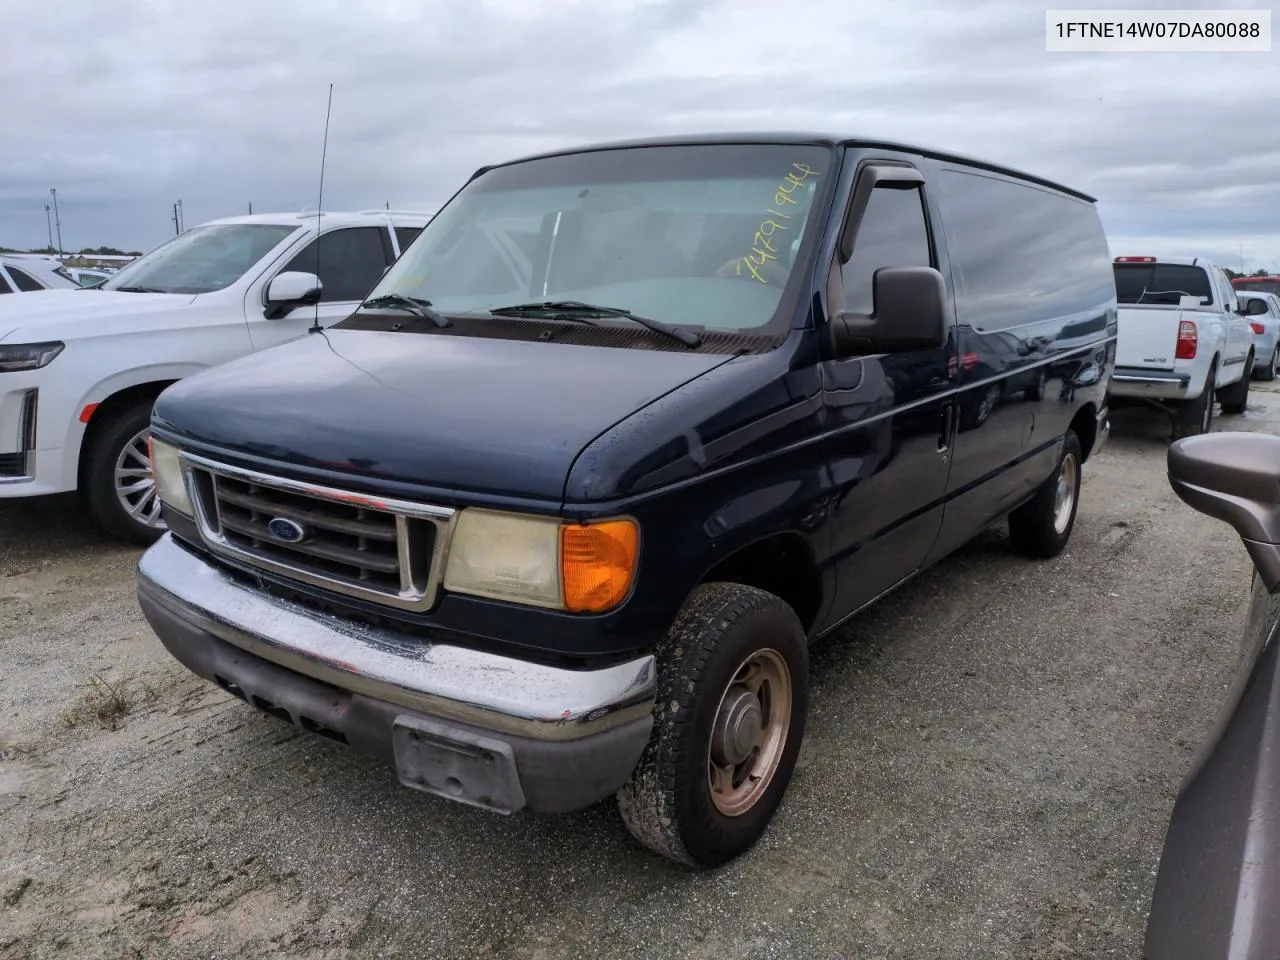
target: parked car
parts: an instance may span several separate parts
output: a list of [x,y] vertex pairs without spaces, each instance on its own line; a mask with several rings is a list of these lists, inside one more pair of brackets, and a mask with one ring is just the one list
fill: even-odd
[[1194,509],[1232,525],[1255,565],[1247,618],[1239,643],[1234,677],[1213,734],[1206,739],[1182,785],[1167,830],[1146,931],[1145,956],[1150,960],[1272,960],[1280,954],[1280,830],[1280,759],[1276,738],[1280,719],[1280,436],[1232,432],[1193,437],[1171,445],[1168,455],[1168,474],[1175,493]]
[[63,265],[59,272],[71,280],[75,285],[84,287],[97,285],[110,278],[117,271],[108,269],[98,269],[78,267],[71,267]]
[[[1059,555],[1072,533],[1084,464],[1108,437],[1106,386],[1114,363],[1115,291],[1106,239],[1092,198],[1039,178],[959,157],[876,141],[758,134],[631,142],[552,153],[480,169],[441,211],[352,317],[318,334],[180,381],[158,397],[152,423],[152,457],[169,532],[141,558],[138,595],[145,615],[171,654],[195,673],[285,721],[395,763],[404,785],[500,813],[573,811],[615,794],[625,823],[642,844],[684,865],[714,867],[748,850],[767,827],[791,777],[807,719],[809,644],[1005,517],[1014,549],[1034,559]],[[1042,366],[1049,389],[1002,403],[962,433],[959,410],[992,383],[1028,377]],[[1096,332],[1062,349],[1006,349],[996,332],[1038,343],[1092,316]],[[975,363],[956,363],[959,325],[971,326]]]
[[[81,490],[102,528],[122,537],[149,543],[164,529],[146,448],[152,402],[167,385],[193,372],[303,335],[314,324],[326,325],[349,315],[429,217],[377,213],[265,214],[214,221],[183,232],[94,287],[48,291],[41,296],[0,298],[0,499]],[[317,266],[317,222],[324,225]]]
[[1253,276],[1232,278],[1232,284],[1237,292],[1269,293],[1280,295],[1280,276]]
[[53,258],[19,257],[0,257],[0,294],[15,293],[40,292],[53,289],[63,289],[73,287],[77,285],[72,278],[62,275],[58,272],[59,262]]
[[1270,381],[1275,379],[1280,358],[1280,294],[1238,292],[1238,296],[1253,336],[1255,355],[1254,375],[1258,379]]
[[1122,256],[1115,259],[1115,282],[1120,309],[1116,368],[1111,387],[1111,407],[1116,408],[1136,404],[1149,404],[1170,413],[1174,438],[1209,432],[1218,401],[1224,413],[1239,413],[1245,410],[1254,359],[1253,337],[1246,319],[1241,315],[1236,293],[1222,267],[1199,258],[1159,258],[1148,256]]

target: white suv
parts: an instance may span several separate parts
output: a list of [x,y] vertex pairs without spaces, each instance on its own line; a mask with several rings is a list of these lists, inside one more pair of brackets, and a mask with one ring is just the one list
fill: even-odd
[[430,214],[372,211],[360,213],[264,214],[218,220],[188,230],[128,265],[98,287],[47,291],[35,297],[0,297],[0,500],[81,490],[98,522],[110,533],[140,542],[151,540],[164,529],[151,475],[147,444],[150,413],[156,396],[168,385],[191,373],[305,335],[317,318],[323,327],[350,315],[394,260],[430,219]]

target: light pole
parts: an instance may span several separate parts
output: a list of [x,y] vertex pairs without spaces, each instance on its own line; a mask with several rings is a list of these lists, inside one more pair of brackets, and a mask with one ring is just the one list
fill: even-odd
[[51,208],[49,204],[44,204],[44,210],[46,213],[46,218],[48,234],[48,249],[53,250],[53,230],[51,216]]
[[50,192],[53,199],[53,206],[54,220],[57,230],[57,243],[58,255],[61,257],[63,253],[60,218],[57,205],[55,188],[50,188]]

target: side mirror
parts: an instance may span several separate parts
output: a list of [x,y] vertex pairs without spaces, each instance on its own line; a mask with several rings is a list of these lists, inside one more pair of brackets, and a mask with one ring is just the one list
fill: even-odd
[[287,271],[276,275],[268,284],[265,295],[266,303],[265,315],[270,319],[282,318],[295,307],[313,305],[319,302],[322,292],[322,285],[317,275],[312,273],[296,271]]
[[951,311],[944,280],[940,272],[933,267],[881,267],[873,276],[873,312],[871,316],[840,313],[831,319],[833,346],[838,357],[849,357],[882,353],[896,353],[940,349],[946,345],[951,327]]
[[1267,304],[1264,300],[1256,299],[1250,299],[1242,302],[1240,310],[1241,314],[1245,316],[1259,316],[1268,314],[1268,308]]
[[1188,437],[1171,444],[1167,457],[1168,477],[1174,492],[1187,504],[1200,512],[1230,524],[1242,539],[1262,581],[1271,593],[1280,589],[1280,436],[1240,432],[1221,432]]

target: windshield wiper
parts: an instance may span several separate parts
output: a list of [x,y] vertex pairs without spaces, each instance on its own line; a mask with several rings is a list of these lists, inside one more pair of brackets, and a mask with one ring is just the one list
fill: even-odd
[[144,293],[166,293],[166,291],[148,287],[135,285],[117,287],[113,289],[121,292]]
[[430,321],[437,327],[442,328],[451,326],[451,321],[432,309],[431,301],[419,298],[393,293],[377,297],[362,303],[358,309],[375,308],[387,308],[407,310],[417,316]]
[[580,319],[584,315],[591,315],[627,319],[674,339],[690,347],[698,347],[701,343],[701,337],[690,331],[669,325],[661,321],[635,314],[625,309],[590,304],[577,301],[546,301],[513,305],[491,309],[489,313],[496,316],[523,316],[550,313],[554,317],[558,315],[570,320]]

